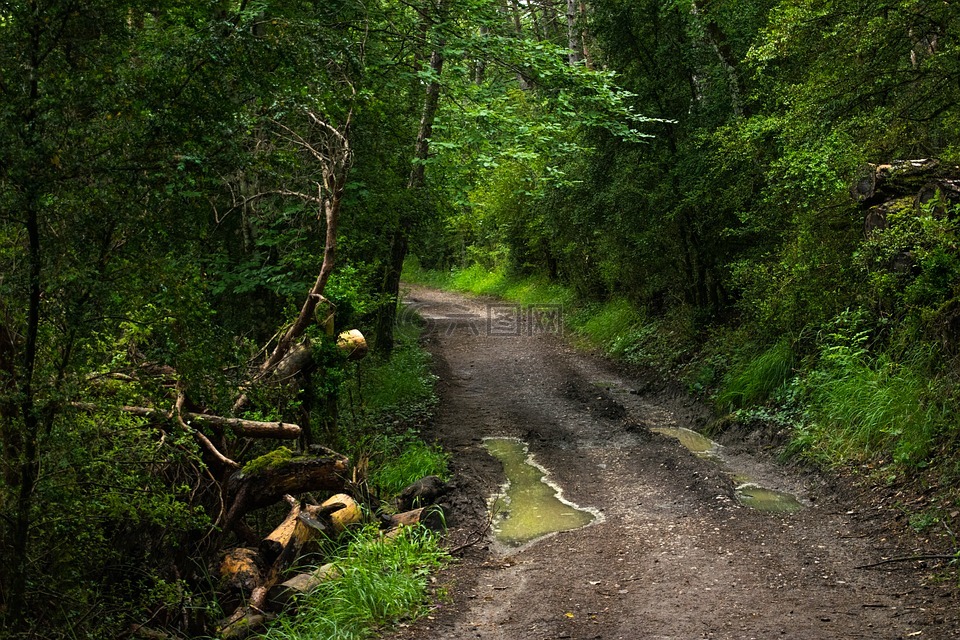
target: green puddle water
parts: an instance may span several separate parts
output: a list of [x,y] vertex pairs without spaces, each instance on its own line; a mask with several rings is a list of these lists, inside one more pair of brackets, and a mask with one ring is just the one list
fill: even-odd
[[518,546],[554,532],[576,529],[591,523],[596,517],[593,513],[579,508],[562,500],[559,496],[559,489],[546,483],[544,470],[530,462],[527,446],[521,441],[510,438],[485,438],[484,443],[489,453],[502,463],[507,481],[505,488],[492,502],[492,510],[495,516],[494,529],[496,537],[500,542],[514,546]]
[[805,506],[794,496],[787,493],[751,485],[744,485],[736,488],[736,497],[741,504],[758,510],[777,513],[792,513],[802,510]]
[[704,436],[692,430],[680,427],[653,427],[650,431],[676,439],[686,448],[700,457],[711,458],[718,458],[718,453],[719,445],[715,442]]
[[[792,513],[802,510],[804,506],[795,495],[758,486],[750,477],[741,474],[730,473],[736,485],[735,494],[738,501],[745,506],[762,511],[776,513]],[[725,467],[725,462],[720,453],[720,445],[706,437],[692,430],[680,427],[654,427],[651,431],[676,439],[686,448],[697,456],[712,459]]]

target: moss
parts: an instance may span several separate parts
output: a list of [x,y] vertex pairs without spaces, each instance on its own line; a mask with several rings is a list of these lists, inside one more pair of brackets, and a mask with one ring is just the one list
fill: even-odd
[[282,446],[277,449],[256,458],[246,463],[242,469],[242,474],[249,475],[288,463],[294,458],[294,453],[286,447]]

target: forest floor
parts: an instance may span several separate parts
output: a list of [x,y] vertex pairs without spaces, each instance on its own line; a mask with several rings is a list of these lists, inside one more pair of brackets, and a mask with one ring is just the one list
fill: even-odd
[[[936,560],[900,561],[863,569],[880,560],[935,553],[930,541],[914,533],[894,505],[905,496],[884,495],[876,486],[860,486],[852,477],[836,477],[776,464],[768,442],[742,431],[721,436],[726,462],[769,488],[793,492],[807,507],[790,514],[760,512],[737,503],[732,476],[714,461],[694,456],[675,440],[650,431],[657,427],[703,428],[711,418],[709,410],[661,380],[633,372],[570,346],[547,314],[531,324],[528,308],[414,287],[406,295],[407,307],[427,319],[427,346],[434,355],[441,400],[432,434],[453,456],[454,486],[448,536],[458,560],[436,577],[439,603],[429,616],[390,632],[395,639],[597,640],[831,638],[960,638],[960,608],[955,579]],[[518,548],[497,543],[489,532],[473,545],[487,521],[487,502],[504,481],[502,465],[487,453],[482,439],[491,436],[520,437],[569,502],[597,510],[602,516],[586,528],[554,534]],[[511,325],[512,313],[527,319]]]

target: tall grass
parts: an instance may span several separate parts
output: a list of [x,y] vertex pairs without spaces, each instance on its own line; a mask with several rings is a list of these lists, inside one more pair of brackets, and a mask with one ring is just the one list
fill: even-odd
[[450,558],[441,547],[438,535],[422,527],[406,527],[395,539],[384,538],[374,526],[352,534],[354,538],[333,562],[337,568],[339,576],[321,584],[299,601],[297,615],[282,615],[264,637],[270,640],[361,640],[373,636],[377,629],[401,620],[419,617],[426,612],[430,573],[443,566]]
[[928,462],[932,449],[940,434],[947,426],[952,413],[936,379],[927,377],[914,361],[896,362],[885,356],[870,360],[850,354],[841,354],[810,374],[806,383],[810,391],[810,420],[797,434],[797,448],[806,450],[807,454],[825,461],[863,460],[878,456],[892,456],[894,462],[910,466],[922,466]]
[[356,400],[362,403],[367,411],[379,412],[401,406],[427,401],[433,397],[435,378],[430,369],[431,355],[418,344],[419,328],[409,324],[398,325],[395,335],[397,344],[390,359],[371,358],[358,364],[359,374],[352,380],[350,392],[354,394]]
[[772,397],[786,382],[793,372],[794,354],[790,342],[786,340],[782,340],[754,357],[747,358],[738,366],[731,368],[724,377],[716,397],[716,404],[721,410],[730,411],[764,403]]
[[624,337],[629,335],[644,321],[642,316],[627,300],[619,299],[586,308],[578,314],[573,323],[579,334],[598,345],[605,345],[609,348]]
[[382,462],[371,471],[370,483],[384,495],[395,495],[412,483],[426,476],[435,475],[444,480],[449,478],[449,464],[450,456],[441,447],[418,440],[412,440],[400,445],[397,455],[389,455],[389,449]]

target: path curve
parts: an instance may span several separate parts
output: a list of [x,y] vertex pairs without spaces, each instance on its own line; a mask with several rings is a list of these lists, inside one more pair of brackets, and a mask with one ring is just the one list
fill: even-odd
[[560,330],[549,306],[531,309],[414,287],[407,292],[408,314],[414,311],[427,320],[427,344],[435,358],[441,401],[433,435],[453,454],[456,480],[450,538],[452,545],[468,542],[483,523],[486,501],[503,480],[500,464],[486,453],[481,439],[488,436],[520,437],[572,502],[602,511],[603,521],[576,531],[560,533],[517,550],[503,548],[488,538],[463,550],[461,561],[440,575],[437,582],[449,595],[428,617],[394,632],[396,639],[585,640],[893,638],[959,638],[955,592],[911,568],[881,571],[856,568],[897,553],[891,542],[864,528],[857,506],[835,498],[821,482],[788,475],[760,459],[750,471],[766,481],[797,492],[811,505],[800,513],[781,515],[762,513],[738,505],[730,479],[714,463],[694,457],[673,440],[649,432],[652,426],[701,426],[707,417],[690,399],[644,390],[650,383],[626,377],[610,365],[572,349],[555,334]]

